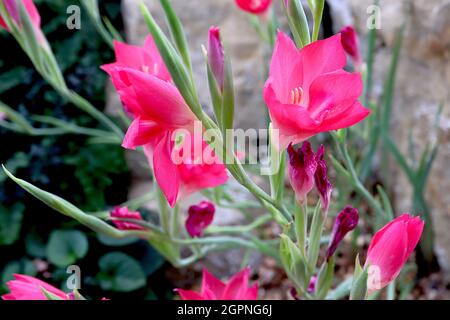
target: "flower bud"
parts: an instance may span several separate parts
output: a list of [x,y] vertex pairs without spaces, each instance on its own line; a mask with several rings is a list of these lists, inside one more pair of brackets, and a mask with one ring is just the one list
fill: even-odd
[[350,206],[346,206],[337,216],[335,220],[330,241],[327,251],[326,255],[328,260],[333,256],[339,244],[348,232],[352,231],[357,226],[359,218],[358,210]]
[[145,228],[137,224],[130,222],[126,221],[116,220],[117,218],[120,219],[126,219],[143,220],[141,214],[138,212],[128,211],[130,210],[126,207],[116,207],[110,212],[113,224],[119,229],[122,230],[145,230]]
[[216,82],[218,85],[220,90],[223,91],[224,81],[224,51],[221,40],[220,31],[218,27],[211,27],[209,31],[208,45],[207,52],[208,61],[215,78]]
[[401,270],[418,243],[422,234],[424,226],[424,222],[418,217],[413,217],[406,213],[392,221],[379,230],[373,237],[369,247],[365,265],[365,268],[368,268],[368,275],[367,286],[369,294],[386,286],[397,277]]
[[310,143],[306,140],[299,149],[295,150],[291,143],[287,149],[289,160],[288,171],[291,185],[294,190],[297,200],[302,203],[306,200],[306,196],[314,186],[314,176],[317,166],[317,161]]
[[350,25],[345,27],[340,31],[341,35],[341,42],[345,51],[351,58],[355,67],[355,68],[359,69],[361,67],[362,61],[360,54],[359,41],[356,33],[354,28]]
[[198,205],[194,205],[189,208],[188,213],[188,217],[185,224],[186,229],[191,237],[198,237],[202,236],[203,232],[212,222],[214,218],[215,211],[215,207],[213,203],[206,201],[201,201]]
[[326,213],[328,211],[331,195],[332,189],[332,185],[328,178],[328,173],[327,166],[326,162],[324,158],[324,154],[325,150],[323,145],[321,145],[318,150],[315,158],[317,163],[317,169],[314,176],[315,184],[321,200],[322,208]]

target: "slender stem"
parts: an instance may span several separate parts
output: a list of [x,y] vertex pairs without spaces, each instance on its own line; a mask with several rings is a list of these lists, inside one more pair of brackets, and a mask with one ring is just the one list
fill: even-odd
[[166,234],[170,234],[170,212],[169,208],[167,204],[167,201],[163,193],[157,184],[155,182],[156,193],[157,191],[158,197],[159,211],[160,223],[162,228]]
[[179,234],[179,205],[176,205],[173,210],[171,217],[170,226],[170,234],[171,236],[175,236]]
[[297,203],[294,213],[295,215],[295,229],[298,246],[302,252],[305,257],[306,255],[306,245],[307,223],[307,209],[306,200],[304,204]]
[[249,232],[265,224],[270,221],[272,217],[270,214],[266,214],[261,216],[255,220],[255,221],[250,224],[242,226],[213,226],[209,227],[206,231],[206,234],[225,233],[230,233],[241,234]]

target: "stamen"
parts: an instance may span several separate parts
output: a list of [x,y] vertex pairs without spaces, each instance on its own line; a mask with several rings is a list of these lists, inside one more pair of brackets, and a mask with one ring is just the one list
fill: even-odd
[[303,89],[300,87],[298,87],[291,90],[290,101],[291,104],[300,104],[301,101],[303,96]]

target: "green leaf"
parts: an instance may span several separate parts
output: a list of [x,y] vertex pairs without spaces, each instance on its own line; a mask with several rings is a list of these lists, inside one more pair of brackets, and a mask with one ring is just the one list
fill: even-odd
[[27,234],[25,241],[26,250],[27,254],[33,257],[42,258],[46,257],[46,244],[42,238],[39,235],[34,232]]
[[317,299],[324,299],[326,296],[330,288],[333,281],[334,272],[334,268],[335,264],[334,257],[332,257],[329,262],[323,264],[319,272],[317,280],[316,289],[316,295]]
[[74,263],[79,259],[83,258],[87,254],[89,245],[87,238],[82,232],[75,230],[56,230],[51,233],[49,241],[47,245],[47,254],[48,258],[51,262],[57,266],[62,267],[70,265]]
[[109,246],[116,247],[126,246],[134,243],[140,239],[136,238],[126,238],[120,239],[114,238],[103,234],[99,234],[98,233],[97,238],[102,244]]
[[160,0],[161,5],[165,13],[168,25],[169,25],[171,35],[180,54],[187,68],[192,71],[192,69],[190,57],[189,50],[186,37],[181,22],[175,12],[173,8],[168,0]]
[[37,273],[36,267],[34,265],[30,260],[26,259],[21,259],[23,260],[9,262],[4,268],[1,277],[1,284],[5,284],[9,281],[14,279],[13,275],[16,274],[24,274],[32,276],[35,276]]
[[18,203],[10,208],[6,208],[0,205],[0,246],[6,245],[10,245],[14,243],[18,240],[20,233],[23,217],[23,212],[25,208],[23,204]]
[[100,285],[103,290],[123,292],[128,292],[136,290],[146,285],[146,279],[145,274],[138,262],[136,260],[125,254],[120,252],[114,252],[104,255],[99,261],[100,273],[97,275],[100,280]]

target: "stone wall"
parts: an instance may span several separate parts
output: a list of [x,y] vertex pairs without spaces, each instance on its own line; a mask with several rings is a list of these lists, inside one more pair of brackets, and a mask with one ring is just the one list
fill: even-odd
[[[426,193],[432,212],[436,234],[436,248],[441,266],[449,273],[450,257],[450,171],[447,166],[450,161],[450,0],[390,0],[380,1],[381,15],[381,28],[378,34],[378,47],[375,65],[376,73],[376,95],[381,93],[383,80],[389,65],[397,29],[404,23],[406,24],[404,43],[401,54],[393,107],[392,131],[395,140],[404,154],[408,154],[408,137],[412,133],[415,154],[420,155],[427,145],[439,143],[439,152],[432,170]],[[394,178],[390,181],[394,184],[396,206],[398,213],[411,211],[412,191],[404,175],[395,167],[393,171]],[[367,16],[367,7],[372,4],[373,0],[348,0],[348,4],[353,14],[355,24],[361,34],[367,34],[366,22]],[[441,120],[437,130],[434,129],[436,115],[441,105],[443,105]]]
[[[375,94],[381,94],[383,79],[388,68],[396,30],[406,21],[405,41],[401,56],[393,109],[392,132],[402,151],[406,153],[408,137],[411,131],[415,142],[416,154],[420,153],[427,144],[439,142],[440,146],[439,153],[432,171],[426,195],[431,206],[437,237],[437,249],[442,266],[448,270],[450,262],[450,171],[447,166],[450,161],[450,20],[450,0],[381,0],[381,29],[378,34],[378,45],[375,66]],[[243,128],[264,128],[264,109],[261,92],[264,80],[264,47],[260,44],[256,34],[245,15],[237,10],[232,0],[173,0],[172,3],[185,26],[193,58],[195,74],[200,90],[201,100],[204,105],[210,105],[208,95],[203,58],[200,49],[201,44],[206,44],[209,25],[217,25],[221,27],[223,37],[232,58],[237,94],[236,126]],[[335,31],[339,30],[345,24],[354,23],[361,35],[363,43],[366,33],[367,8],[374,0],[329,0]],[[123,0],[123,7],[129,43],[140,44],[148,33],[139,11],[136,0]],[[395,191],[397,213],[411,211],[411,189],[403,174],[394,168],[392,174]],[[160,23],[165,23],[158,1],[146,1],[152,13]],[[444,103],[441,121],[437,131],[433,130],[433,124],[437,110]]]

